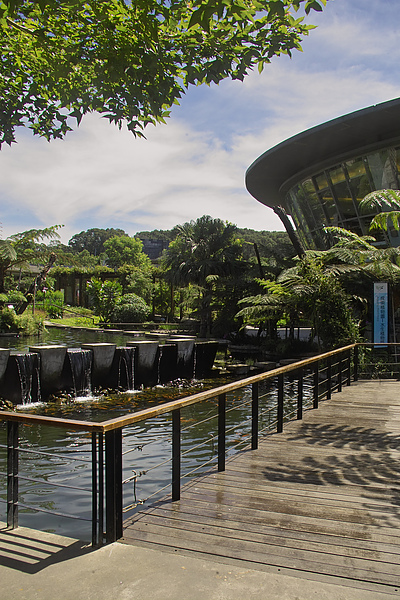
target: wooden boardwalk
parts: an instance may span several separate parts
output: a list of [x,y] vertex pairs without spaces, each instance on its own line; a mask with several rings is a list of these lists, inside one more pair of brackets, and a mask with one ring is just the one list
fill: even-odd
[[227,462],[226,472],[215,472],[197,479],[183,487],[180,502],[164,500],[142,511],[126,522],[123,542],[206,558],[218,562],[242,564],[244,568],[278,571],[286,574],[388,593],[400,592],[400,381],[375,381],[352,384],[322,403],[318,409],[305,411],[303,420],[285,424],[284,433],[269,435],[261,439],[258,450],[243,452]]

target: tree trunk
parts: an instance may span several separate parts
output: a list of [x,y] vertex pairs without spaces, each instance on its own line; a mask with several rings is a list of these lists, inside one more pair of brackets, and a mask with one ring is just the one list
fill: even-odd
[[286,230],[299,258],[305,257],[305,251],[296,232],[283,207],[279,206],[274,206],[273,209],[278,216],[281,220]]
[[27,300],[19,305],[16,310],[16,314],[20,315],[23,313],[29,304],[34,298],[35,291],[41,289],[45,282],[47,274],[53,265],[57,258],[55,254],[50,254],[49,262],[39,274],[35,279],[31,285],[26,295]]

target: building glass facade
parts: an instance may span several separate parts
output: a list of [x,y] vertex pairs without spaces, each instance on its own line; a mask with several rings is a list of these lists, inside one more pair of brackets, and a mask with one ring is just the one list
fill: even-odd
[[[359,202],[370,192],[382,189],[400,189],[400,146],[383,148],[375,152],[355,157],[329,167],[306,178],[290,188],[285,198],[286,207],[294,222],[298,233],[305,247],[322,249],[328,246],[323,228],[327,226],[336,226],[345,228],[359,235],[367,235],[373,214],[360,214]],[[383,234],[374,234],[378,242],[396,246],[400,245],[400,234],[392,228],[384,239]]]

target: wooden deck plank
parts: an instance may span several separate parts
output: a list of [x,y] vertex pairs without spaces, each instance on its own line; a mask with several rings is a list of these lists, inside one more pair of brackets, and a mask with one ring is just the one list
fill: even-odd
[[[377,550],[374,541],[363,537],[363,533],[353,528],[349,530],[334,528],[316,532],[310,527],[299,528],[294,521],[278,524],[263,522],[265,534],[270,538],[275,536],[289,540],[311,541],[316,542],[354,549],[354,551],[363,550]],[[225,515],[223,520],[210,519],[205,510],[185,513],[181,512],[177,518],[179,526],[186,527],[188,522],[190,528],[194,518],[197,525],[201,524],[202,528],[212,526],[217,534],[222,529],[259,533],[260,529],[258,525],[252,522],[240,520],[240,514],[235,515],[229,514]],[[393,541],[390,537],[379,535],[380,549],[385,552],[400,555],[400,548],[398,540]],[[164,511],[159,506],[156,513],[145,513],[145,522],[150,521],[155,518],[162,520],[165,524],[170,520],[176,519],[174,513],[168,510]],[[137,523],[142,519],[138,518]]]
[[181,500],[173,503],[165,499],[139,512],[127,521],[123,541],[173,551],[193,553],[216,560],[244,561],[255,568],[267,565],[284,569],[340,579],[345,582],[354,581],[397,588],[400,582],[400,383],[389,381],[358,383],[333,394],[332,399],[320,403],[318,410],[305,410],[302,421],[287,422],[281,434],[267,435],[260,440],[259,450],[243,452],[228,460],[225,473],[214,472],[191,480],[182,489]]
[[[329,538],[318,539],[312,534],[300,536],[283,536],[279,530],[264,532],[247,527],[245,531],[237,527],[233,528],[231,521],[228,526],[221,525],[217,527],[211,522],[203,522],[201,526],[201,533],[205,535],[223,537],[229,539],[266,544],[273,546],[283,546],[287,548],[295,548],[307,551],[327,554],[338,557],[337,560],[340,565],[342,557],[360,558],[395,564],[400,562],[399,558],[398,547],[394,546],[395,552],[390,552],[388,547],[382,547],[378,553],[375,547],[366,548],[356,545],[340,546]],[[157,527],[161,533],[163,528],[171,526],[168,518],[153,514],[147,516],[145,521],[137,522],[134,533],[138,531],[149,532],[152,525],[154,532]],[[183,532],[183,536],[188,532],[198,532],[198,523],[180,520],[175,527],[175,531]]]
[[[157,507],[157,512],[164,510],[170,513],[171,518],[187,518],[197,523],[202,515],[207,515],[217,526],[220,521],[241,520],[244,529],[251,523],[258,527],[268,527],[275,526],[285,530],[316,533],[324,535],[334,535],[361,540],[369,540],[373,542],[398,544],[400,536],[398,531],[388,527],[366,525],[359,523],[343,523],[331,520],[328,516],[323,519],[318,520],[314,518],[288,514],[270,513],[263,511],[252,510],[251,513],[235,507],[215,506],[196,500],[192,500],[179,509],[169,503]],[[148,513],[140,513],[145,516]],[[135,520],[142,518],[138,516]]]

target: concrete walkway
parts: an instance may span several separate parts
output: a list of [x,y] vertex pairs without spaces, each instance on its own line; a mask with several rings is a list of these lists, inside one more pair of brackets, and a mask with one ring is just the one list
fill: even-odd
[[285,575],[277,568],[265,571],[242,568],[232,565],[117,543],[93,551],[79,541],[22,527],[10,532],[0,522],[0,600],[222,600],[330,600],[382,600],[399,599],[400,593],[369,591]]

